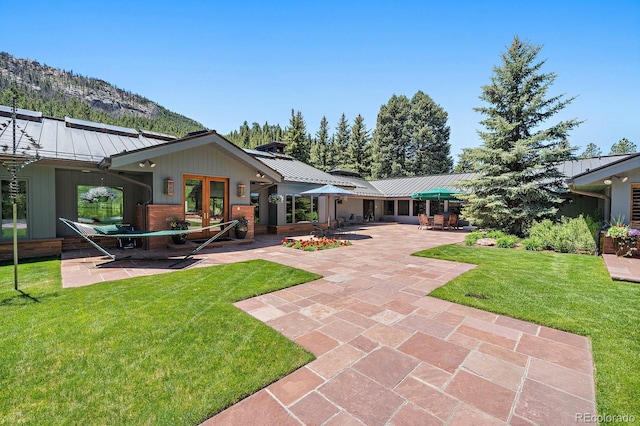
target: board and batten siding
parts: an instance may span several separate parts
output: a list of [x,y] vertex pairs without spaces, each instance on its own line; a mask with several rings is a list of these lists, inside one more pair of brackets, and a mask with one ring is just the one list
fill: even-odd
[[[34,239],[55,238],[55,232],[55,178],[54,167],[50,166],[43,166],[36,163],[32,163],[21,170],[17,176],[19,180],[26,180],[27,184],[27,223],[29,234],[29,239]],[[5,168],[1,168],[0,179],[5,180],[11,180],[10,175]]]
[[[207,145],[164,156],[151,158],[156,164],[153,175],[153,186],[154,204],[181,204],[183,199],[182,188],[183,174],[229,178],[229,204],[250,205],[250,181],[255,178],[256,170],[217,149],[214,145]],[[164,193],[165,179],[170,179],[174,181],[174,195],[170,196]],[[237,187],[240,183],[245,185],[245,197],[237,197]]]

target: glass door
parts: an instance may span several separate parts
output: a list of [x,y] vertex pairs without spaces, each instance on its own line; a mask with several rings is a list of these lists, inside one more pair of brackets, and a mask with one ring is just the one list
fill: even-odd
[[[185,175],[183,179],[183,190],[184,198],[185,218],[190,224],[190,229],[203,228],[213,225],[218,222],[224,222],[228,221],[228,179],[216,177]],[[216,227],[198,232],[189,233],[190,239],[207,238],[218,232],[219,228]]]

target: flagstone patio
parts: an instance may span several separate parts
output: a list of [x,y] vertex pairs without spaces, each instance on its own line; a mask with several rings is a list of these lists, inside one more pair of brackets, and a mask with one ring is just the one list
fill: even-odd
[[[474,424],[551,425],[575,423],[578,416],[596,415],[590,342],[586,338],[425,296],[432,290],[474,267],[466,264],[409,256],[415,251],[439,245],[463,241],[464,232],[418,230],[416,225],[370,225],[358,231],[352,245],[313,253],[280,246],[280,237],[259,235],[251,246],[219,247],[197,256],[198,262],[188,267],[195,267],[260,258],[315,272],[324,276],[319,280],[239,302],[237,306],[300,344],[316,355],[317,359],[206,421],[203,425],[339,425],[430,424],[467,425]],[[76,256],[69,252],[62,257],[64,286],[82,285],[130,276],[167,272],[173,270],[150,261],[123,261],[120,267],[94,267],[106,258]]]

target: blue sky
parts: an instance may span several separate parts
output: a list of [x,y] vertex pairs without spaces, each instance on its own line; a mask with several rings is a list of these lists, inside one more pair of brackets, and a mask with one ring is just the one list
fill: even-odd
[[570,142],[580,147],[580,153],[589,142],[597,143],[607,155],[612,144],[625,137],[640,146],[640,1],[617,1],[385,1],[183,1],[179,2],[87,1],[46,2],[37,0],[26,3],[0,0],[3,19],[0,28],[0,51],[87,76],[103,79],[125,90],[137,93],[223,134],[238,128],[244,121],[288,125],[292,109],[302,112],[309,133],[316,134],[322,115],[327,117],[332,133],[343,112],[351,124],[358,114],[362,115],[368,129],[374,130],[379,109],[393,94],[411,96],[421,89],[448,112],[453,157],[463,148],[482,144],[477,135],[483,116],[472,109],[483,105],[478,96],[515,35],[533,44],[544,46],[539,57],[547,61],[542,71],[558,74],[549,95],[577,96],[576,100],[548,123],[574,118],[586,121],[571,133]]

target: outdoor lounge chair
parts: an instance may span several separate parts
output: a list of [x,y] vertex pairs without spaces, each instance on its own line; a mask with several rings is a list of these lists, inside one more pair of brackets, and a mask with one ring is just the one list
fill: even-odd
[[444,230],[445,222],[444,215],[442,214],[435,214],[433,218],[433,227],[434,229],[438,227],[442,230]]
[[164,237],[202,231],[208,229],[216,227],[221,227],[220,231],[200,245],[175,264],[185,261],[200,251],[227,231],[236,226],[239,220],[233,220],[229,222],[219,223],[206,227],[202,227],[186,230],[135,231],[131,231],[130,228],[118,225],[97,226],[86,223],[76,222],[63,218],[58,219],[88,242],[94,247],[106,255],[114,261],[129,258],[132,256],[127,256],[118,260],[115,255],[111,253],[94,241],[92,238],[102,237],[123,238],[139,238]]
[[448,230],[455,229],[457,230],[459,226],[459,219],[457,214],[450,214],[448,220]]

